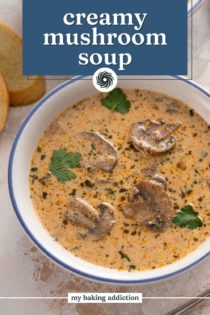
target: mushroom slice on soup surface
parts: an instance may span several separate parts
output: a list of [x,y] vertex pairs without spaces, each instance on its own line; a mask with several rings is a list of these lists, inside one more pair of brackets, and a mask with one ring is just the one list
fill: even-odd
[[98,168],[105,171],[111,171],[115,166],[117,162],[117,152],[112,143],[105,138],[104,136],[97,132],[83,132],[82,134],[86,139],[90,141],[92,146],[95,151],[96,155],[94,156],[94,160],[93,162],[97,168]]
[[82,226],[89,229],[93,229],[95,226],[99,218],[98,212],[88,203],[84,200],[80,198],[71,198],[68,209],[66,215],[66,219],[71,221],[72,222]]
[[110,204],[106,203],[100,203],[97,208],[99,209],[99,218],[96,225],[95,226],[91,231],[91,232],[94,236],[95,239],[99,239],[108,234],[112,227],[115,222],[115,220],[113,208]]
[[65,131],[61,121],[57,119],[58,120],[53,121],[46,131],[46,134],[49,135],[54,135],[52,136],[59,135],[65,135],[66,133],[66,131]]
[[174,123],[168,124],[161,121],[149,120],[149,119],[144,121],[133,124],[130,131],[130,136],[132,143],[136,149],[141,149],[152,155],[163,153],[170,151],[174,147],[176,143],[176,138],[171,135],[175,130],[179,128],[180,123]]
[[159,185],[165,190],[167,189],[167,182],[165,178],[166,177],[161,176],[163,175],[156,174],[151,178],[150,182],[152,182]]
[[173,209],[172,204],[167,194],[162,186],[154,180],[142,180],[132,187],[129,193],[129,198],[130,204],[122,208],[125,215],[136,220],[137,223],[146,225],[150,230],[157,231],[163,231],[170,224],[173,213]]
[[110,204],[106,203],[102,203],[97,206],[98,210],[95,209],[84,200],[80,198],[71,198],[68,210],[65,216],[67,220],[77,224],[87,229],[87,233],[83,235],[91,235],[93,239],[97,240],[107,235],[110,231],[115,221],[113,208]]

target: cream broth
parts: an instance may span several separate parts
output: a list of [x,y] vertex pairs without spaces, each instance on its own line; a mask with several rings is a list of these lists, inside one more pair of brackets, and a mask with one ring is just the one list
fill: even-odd
[[[110,110],[101,104],[101,94],[85,99],[77,104],[68,108],[50,125],[41,138],[32,158],[30,176],[31,200],[42,223],[56,241],[76,256],[95,264],[119,270],[140,270],[154,269],[171,263],[183,257],[192,251],[208,237],[210,233],[209,216],[210,192],[209,184],[210,176],[210,129],[204,120],[196,113],[180,101],[171,98],[165,95],[145,90],[124,90],[131,103],[130,111],[124,115]],[[121,208],[128,203],[128,192],[131,187],[140,180],[148,180],[154,172],[164,176],[167,182],[167,193],[172,203],[174,214],[188,204],[192,204],[194,209],[205,224],[197,229],[182,228],[172,223],[165,231],[152,231],[142,224],[138,224],[134,219],[126,216]],[[149,155],[142,151],[134,149],[131,145],[129,135],[131,124],[148,119],[153,120],[162,120],[168,123],[181,122],[180,127],[172,133],[176,138],[176,144],[173,149],[168,152],[157,155]],[[80,197],[96,208],[99,203],[107,202],[113,206],[115,221],[108,235],[96,240],[81,234],[86,229],[66,219],[65,214],[69,206],[70,198]],[[101,169],[93,169],[88,163],[96,154],[90,142],[80,135],[85,131],[92,132],[99,132],[114,145],[117,152],[117,163],[113,170],[108,172]],[[77,178],[63,183],[58,181],[55,176],[48,173],[53,151],[64,148],[69,152],[80,152],[82,157],[79,166],[72,169]]]

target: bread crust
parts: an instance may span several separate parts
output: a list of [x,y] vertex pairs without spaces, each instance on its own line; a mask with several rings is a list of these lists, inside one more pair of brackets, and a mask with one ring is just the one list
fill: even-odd
[[[29,85],[27,81],[27,86],[24,86],[18,89],[11,88],[7,80],[7,76],[8,75],[4,74],[4,77],[7,83],[10,96],[10,104],[11,106],[15,106],[28,105],[36,101],[42,97],[45,93],[45,81],[43,76],[33,76],[33,80],[32,78]],[[8,33],[11,38],[15,41],[17,45],[20,45],[21,50],[22,48],[22,39],[9,27],[3,23],[1,21],[0,26],[0,28],[7,33]],[[0,74],[1,72],[1,66],[0,68]]]
[[1,133],[4,128],[6,123],[8,113],[9,105],[9,96],[8,89],[6,83],[6,82],[1,74],[0,75],[0,131]]
[[10,91],[10,105],[13,106],[29,105],[34,102],[40,99],[45,93],[45,82],[42,76],[37,76],[36,79],[32,80],[32,84],[24,89],[22,89],[14,91]]

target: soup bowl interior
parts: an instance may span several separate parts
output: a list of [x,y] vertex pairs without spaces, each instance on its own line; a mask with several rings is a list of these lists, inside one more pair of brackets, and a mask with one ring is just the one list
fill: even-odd
[[[176,262],[157,269],[138,272],[117,271],[95,265],[76,257],[65,249],[51,237],[40,221],[34,209],[30,198],[29,183],[29,172],[32,155],[38,143],[41,136],[49,124],[62,112],[70,106],[87,97],[98,93],[92,85],[92,79],[87,77],[77,77],[72,80],[64,83],[52,91],[41,100],[33,109],[26,118],[19,130],[15,139],[10,156],[8,177],[10,194],[17,217],[28,235],[35,244],[50,258],[61,266],[75,273],[93,280],[115,283],[143,283],[153,281],[157,281],[176,274],[194,265],[209,255],[210,237],[195,250],[182,259]],[[207,91],[191,81],[187,81],[181,78],[170,78],[166,80],[153,79],[147,80],[143,78],[133,77],[119,77],[118,86],[122,88],[145,89],[160,92],[181,100],[187,104],[202,116],[207,123],[210,123],[210,99]]]

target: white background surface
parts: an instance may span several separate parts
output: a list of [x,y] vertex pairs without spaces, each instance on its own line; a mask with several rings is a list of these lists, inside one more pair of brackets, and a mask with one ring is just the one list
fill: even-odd
[[[144,286],[134,286],[120,287],[95,283],[76,277],[52,263],[37,250],[26,236],[15,216],[9,197],[7,185],[7,174],[8,158],[12,142],[16,132],[22,120],[32,106],[15,108],[10,110],[9,117],[5,130],[0,136],[0,296],[67,296],[67,292],[130,292],[142,292],[146,296],[194,296],[206,289],[210,288],[210,258],[194,268],[174,278],[157,283]],[[84,305],[80,304],[74,305],[67,304],[65,300],[25,301],[0,301],[0,315],[52,315],[56,314],[61,315],[106,315],[113,314],[118,315],[122,314],[143,315],[163,315],[183,302],[180,300],[164,300],[145,300],[142,305],[123,304],[119,305],[100,305],[92,304]],[[193,79],[210,90],[210,5],[206,4],[194,15],[193,22],[194,53],[193,60]],[[0,19],[11,25],[21,35],[21,0],[0,0]],[[207,301],[192,311],[191,315],[201,314],[206,315],[210,314],[210,302]],[[55,81],[47,81],[48,91],[59,83]]]

